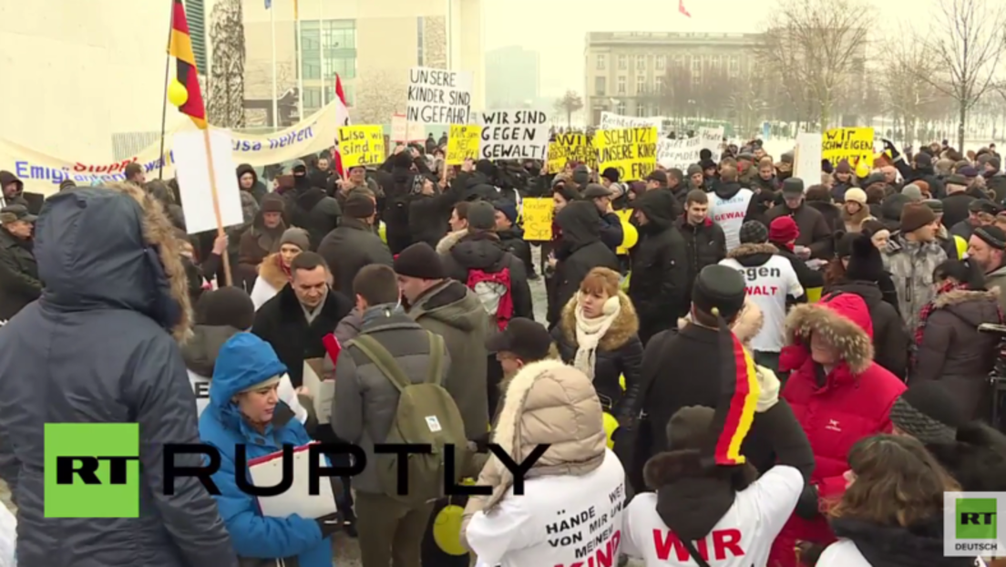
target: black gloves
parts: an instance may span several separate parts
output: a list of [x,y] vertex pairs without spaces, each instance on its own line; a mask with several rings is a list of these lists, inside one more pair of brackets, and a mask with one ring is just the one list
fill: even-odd
[[811,520],[816,518],[820,515],[819,506],[819,495],[816,485],[806,484],[798,500],[795,510],[796,515],[801,518],[807,520]]
[[343,527],[343,521],[340,513],[336,512],[322,517],[315,520],[321,531],[323,539],[332,535]]
[[893,160],[896,162],[900,155],[901,155],[894,145],[891,141],[886,139],[882,139],[884,146],[885,151],[889,151],[891,154]]

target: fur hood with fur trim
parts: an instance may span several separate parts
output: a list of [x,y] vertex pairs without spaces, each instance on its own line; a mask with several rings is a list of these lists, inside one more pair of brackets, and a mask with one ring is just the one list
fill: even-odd
[[766,243],[757,244],[755,243],[746,243],[738,246],[727,253],[726,257],[735,259],[760,254],[770,255],[778,253],[778,248],[772,244]]
[[[639,327],[638,317],[633,304],[627,295],[622,291],[618,293],[620,308],[619,314],[598,344],[599,350],[608,352],[616,350],[622,346],[638,333]],[[576,296],[574,296],[563,309],[560,323],[564,338],[570,345],[576,345]]]
[[933,304],[935,308],[940,309],[974,301],[984,301],[997,302],[1000,295],[1000,291],[998,287],[993,287],[988,290],[975,290],[957,289],[941,294],[934,300]]
[[[584,475],[598,468],[605,458],[606,442],[601,405],[591,382],[583,373],[557,360],[544,360],[524,366],[509,382],[492,436],[493,442],[499,445],[517,462],[523,461],[539,444],[550,444],[548,449],[525,476]],[[491,496],[471,496],[464,512],[465,522],[478,511],[489,510],[499,503],[513,484],[510,473],[494,455],[485,463],[477,483],[494,487]]]
[[106,306],[140,312],[156,321],[182,343],[189,337],[192,318],[187,278],[174,228],[160,203],[139,187],[128,183],[113,183],[104,187],[79,189],[60,193],[47,200],[36,228],[35,251],[40,277],[45,283],[43,302],[57,307]]
[[860,296],[853,294],[840,294],[827,301],[814,304],[805,304],[794,307],[786,318],[786,333],[793,345],[806,352],[809,348],[809,341],[812,333],[820,333],[839,350],[840,359],[846,363],[853,375],[861,374],[869,368],[873,361],[874,351],[872,340],[872,322],[867,305]]
[[[744,346],[750,349],[749,343],[751,339],[759,333],[763,326],[764,322],[764,316],[762,311],[750,297],[745,297],[743,308],[732,325],[731,329],[733,333]],[[678,320],[678,328],[682,329],[691,321],[690,314],[685,317]]]
[[442,237],[438,243],[435,250],[439,254],[444,255],[450,252],[453,247],[468,233],[467,229],[462,229],[462,230],[451,232]]
[[259,266],[259,276],[277,291],[283,289],[289,281],[289,277],[282,267],[281,268],[279,253],[272,253],[265,257],[263,261]]

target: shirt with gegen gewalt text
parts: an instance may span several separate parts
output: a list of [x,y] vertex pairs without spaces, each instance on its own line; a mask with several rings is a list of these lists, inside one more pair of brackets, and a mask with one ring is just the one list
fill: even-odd
[[744,266],[735,259],[729,258],[722,260],[719,264],[739,271],[745,281],[746,294],[762,311],[764,319],[763,325],[757,335],[751,339],[750,346],[754,351],[763,352],[779,353],[786,344],[786,340],[784,327],[786,314],[787,297],[795,299],[804,295],[804,290],[790,261],[785,257],[778,255],[772,255],[767,262],[759,266]]
[[[737,493],[733,505],[714,527],[706,538],[692,543],[696,551],[712,567],[749,567],[766,565],[772,543],[790,516],[804,487],[803,477],[796,468],[778,464],[745,489]],[[674,533],[666,526],[656,510],[657,497],[655,493],[637,494],[627,508],[623,528],[623,552],[629,556],[643,559],[647,567],[694,567],[696,563]]]
[[722,198],[714,193],[709,194],[710,199],[709,214],[710,218],[722,228],[725,236],[726,247],[728,252],[740,245],[739,237],[741,226],[744,222],[753,193],[750,189],[741,188],[734,196],[728,199]]

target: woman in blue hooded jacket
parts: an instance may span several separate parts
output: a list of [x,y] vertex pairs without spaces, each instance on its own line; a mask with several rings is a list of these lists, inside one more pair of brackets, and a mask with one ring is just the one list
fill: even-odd
[[212,477],[221,494],[215,497],[236,551],[244,565],[281,565],[287,567],[332,567],[331,535],[340,525],[334,514],[315,520],[294,514],[284,518],[261,516],[255,497],[242,493],[235,483],[235,448],[239,443],[246,446],[248,460],[280,451],[285,443],[300,447],[312,440],[291,409],[278,398],[277,388],[287,369],[279,360],[270,345],[251,333],[242,332],[234,335],[220,348],[209,392],[210,403],[200,417],[199,428],[201,440],[220,450],[221,466]]

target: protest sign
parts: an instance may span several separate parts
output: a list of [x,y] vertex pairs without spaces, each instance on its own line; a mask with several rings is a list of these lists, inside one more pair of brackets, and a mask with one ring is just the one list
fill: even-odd
[[602,111],[599,129],[608,130],[637,127],[655,127],[658,133],[663,131],[663,117],[633,117],[620,115],[610,112]]
[[552,237],[552,227],[554,204],[553,198],[524,198],[522,212],[524,236],[525,241],[550,241]]
[[[721,147],[723,140],[725,130],[723,126],[717,127],[703,127],[699,128],[697,135],[700,141],[700,149],[709,149],[712,155],[711,160],[718,163],[721,159]],[[696,161],[691,163],[698,163],[698,158]]]
[[414,67],[410,70],[407,94],[407,110],[406,117],[408,122],[427,124],[466,124],[470,122],[470,110],[473,73],[466,71],[451,71],[422,67]]
[[557,134],[554,141],[549,143],[548,152],[547,173],[556,174],[563,171],[568,162],[586,163],[592,170],[596,168],[596,152],[585,134]]
[[[130,163],[141,164],[148,179],[157,177],[159,166],[163,163],[163,178],[168,179],[174,176],[174,133],[196,129],[194,123],[187,119],[179,122],[179,126],[166,132],[163,161],[160,156],[160,141],[155,141],[145,149],[117,160],[110,153],[105,160],[97,161],[75,159],[75,156],[56,156],[0,138],[0,170],[10,171],[23,181],[26,191],[49,195],[57,192],[62,181],[71,180],[81,186],[125,180],[124,169]],[[298,159],[304,156],[328,150],[336,141],[339,123],[337,105],[334,101],[299,123],[279,132],[263,135],[257,135],[231,132],[231,153],[234,164],[246,163],[256,168]]]
[[597,130],[593,139],[593,143],[598,155],[598,168],[602,171],[610,167],[618,170],[620,181],[630,181],[643,179],[647,175],[655,168],[657,148],[657,130],[653,127],[635,127],[612,130]]
[[824,132],[822,138],[822,159],[828,160],[832,165],[836,165],[844,159],[855,169],[861,161],[868,167],[872,167],[874,154],[873,146],[874,138],[874,130],[870,128],[833,128]]
[[391,132],[390,141],[407,143],[414,142],[423,142],[426,138],[425,127],[420,123],[409,122],[404,114],[393,114],[391,122]]
[[466,159],[478,160],[481,140],[482,127],[473,125],[460,125],[452,124],[450,127],[446,157],[446,165],[462,165]]
[[803,179],[806,187],[820,183],[821,175],[822,145],[822,135],[815,133],[798,133],[794,152],[793,177]]
[[172,138],[181,200],[188,235],[241,224],[244,220],[242,210],[239,187],[234,172],[236,168],[230,149],[233,143],[229,130],[211,130],[209,137],[212,159],[210,163],[202,130],[190,130],[177,133]]
[[660,138],[657,142],[657,162],[667,169],[676,168],[685,171],[691,164],[698,163],[700,158],[700,152],[702,148],[702,141],[698,138],[684,138],[672,139]]
[[384,162],[386,155],[383,132],[383,127],[379,125],[354,125],[341,127],[339,131],[339,146],[344,168],[360,166],[377,165]]
[[529,159],[546,160],[550,134],[550,129],[546,113],[532,110],[501,110],[481,113],[482,129],[481,133],[480,158],[490,160],[513,159]]

